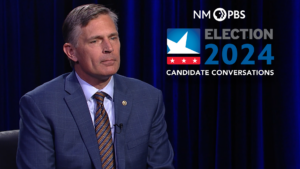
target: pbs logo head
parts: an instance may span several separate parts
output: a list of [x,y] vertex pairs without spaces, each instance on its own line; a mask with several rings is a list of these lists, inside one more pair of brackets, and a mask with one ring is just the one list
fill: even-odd
[[218,8],[214,10],[213,15],[214,19],[219,22],[224,21],[226,18],[229,19],[233,17],[235,19],[244,19],[245,17],[244,10],[239,11],[237,10],[229,10],[227,11],[222,8]]
[[226,15],[226,11],[222,8],[218,8],[214,10],[213,15],[213,16],[215,20],[220,22],[226,19],[227,13]]

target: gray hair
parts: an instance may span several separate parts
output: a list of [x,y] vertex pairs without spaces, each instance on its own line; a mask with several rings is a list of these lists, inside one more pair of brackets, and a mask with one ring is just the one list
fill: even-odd
[[[78,37],[79,36],[81,32],[81,28],[87,26],[89,22],[93,19],[97,18],[100,15],[109,15],[110,17],[113,21],[117,30],[118,30],[117,24],[118,18],[118,16],[108,8],[102,5],[98,4],[85,4],[87,5],[82,5],[75,8],[70,12],[64,21],[62,29],[63,37],[66,43],[70,43],[76,47],[77,47],[77,43]],[[73,68],[74,63],[73,61],[69,59],[71,67]]]

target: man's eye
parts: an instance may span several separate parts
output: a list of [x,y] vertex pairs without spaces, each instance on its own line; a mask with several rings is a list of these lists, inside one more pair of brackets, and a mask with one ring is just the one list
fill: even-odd
[[92,41],[89,43],[96,43],[96,40]]
[[111,37],[112,41],[113,40],[117,39],[117,37]]

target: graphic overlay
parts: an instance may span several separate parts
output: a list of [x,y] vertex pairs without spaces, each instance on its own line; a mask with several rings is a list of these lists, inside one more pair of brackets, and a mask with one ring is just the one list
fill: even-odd
[[225,10],[222,8],[218,8],[214,11],[213,15],[216,21],[220,21],[218,22],[225,20],[227,15]]
[[[200,29],[194,28],[171,28],[167,29],[167,65],[201,65],[197,71],[194,67],[188,67],[177,69],[169,69],[165,72],[167,76],[196,76],[200,75],[211,76],[274,76],[275,72],[272,68],[272,64],[275,58],[272,53],[272,45],[274,33],[272,28],[251,28],[253,27],[245,28],[237,28],[239,27],[231,28],[210,27],[208,28],[201,29],[202,37],[200,34]],[[213,18],[216,22],[230,22],[230,20],[241,20],[246,19],[246,10],[228,10],[221,8],[215,8],[217,9],[207,11],[201,10],[193,10],[193,19],[209,19]],[[205,50],[201,53],[201,63],[200,60],[200,56],[195,56],[196,54],[200,55],[200,47],[203,46]],[[202,44],[200,44],[200,36],[203,39]],[[181,54],[185,56],[177,56]]]
[[167,54],[200,54],[200,29],[188,29],[176,28],[174,29],[168,29],[167,32]]
[[199,65],[200,63],[200,57],[167,57],[167,64],[172,65]]
[[226,10],[222,8],[218,8],[211,12],[211,10],[206,11],[204,10],[197,10],[199,11],[194,10],[193,13],[193,19],[211,19],[211,14],[212,14],[214,19],[219,22],[221,22],[225,20],[226,19],[244,19],[246,18],[245,11],[243,10]]
[[[168,55],[167,60],[167,64],[172,65],[199,65],[200,63],[200,57],[195,55],[200,55],[200,29],[186,28],[172,28],[167,30],[167,53]],[[186,56],[177,57],[179,56],[169,56],[174,54],[183,54]],[[186,55],[193,55],[192,57]]]

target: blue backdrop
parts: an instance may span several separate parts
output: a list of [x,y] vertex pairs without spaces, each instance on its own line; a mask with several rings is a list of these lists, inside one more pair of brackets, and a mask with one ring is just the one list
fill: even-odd
[[[121,1],[113,0],[94,1],[90,0],[0,0],[0,131],[18,129],[18,103],[21,96],[41,84],[63,73],[72,71],[62,50],[63,40],[61,30],[63,21],[70,10],[79,5],[89,3],[101,3],[113,9],[119,16],[119,29],[121,44],[121,67],[118,73],[123,75],[140,79],[149,83],[162,90],[164,95],[169,137],[175,152],[174,164],[176,168],[227,169],[293,169],[300,168],[300,72],[299,68],[300,64],[300,4],[299,0],[201,0],[149,0],[145,1],[131,0],[125,0]],[[220,30],[224,28],[265,28],[274,30],[274,39],[265,41],[259,40],[212,40],[208,42],[201,37],[201,61],[206,60],[212,51],[206,50],[204,44],[213,43],[221,47],[228,43],[232,43],[239,47],[246,42],[252,44],[256,50],[253,56],[257,56],[267,43],[272,43],[272,53],[275,59],[270,66],[258,61],[253,66],[243,66],[236,64],[231,66],[221,63],[217,66],[210,66],[202,64],[198,66],[171,66],[166,64],[167,51],[166,40],[167,28],[201,28],[201,32],[206,28],[215,28]],[[275,73],[273,77],[259,76],[246,76],[242,77],[224,76],[167,76],[165,71],[169,69],[273,69]],[[209,19],[193,19],[193,10],[213,10],[218,7],[230,10],[245,10],[246,20],[227,20],[220,23]],[[220,60],[222,55],[218,54],[216,59]],[[244,58],[238,58],[238,63]]]

